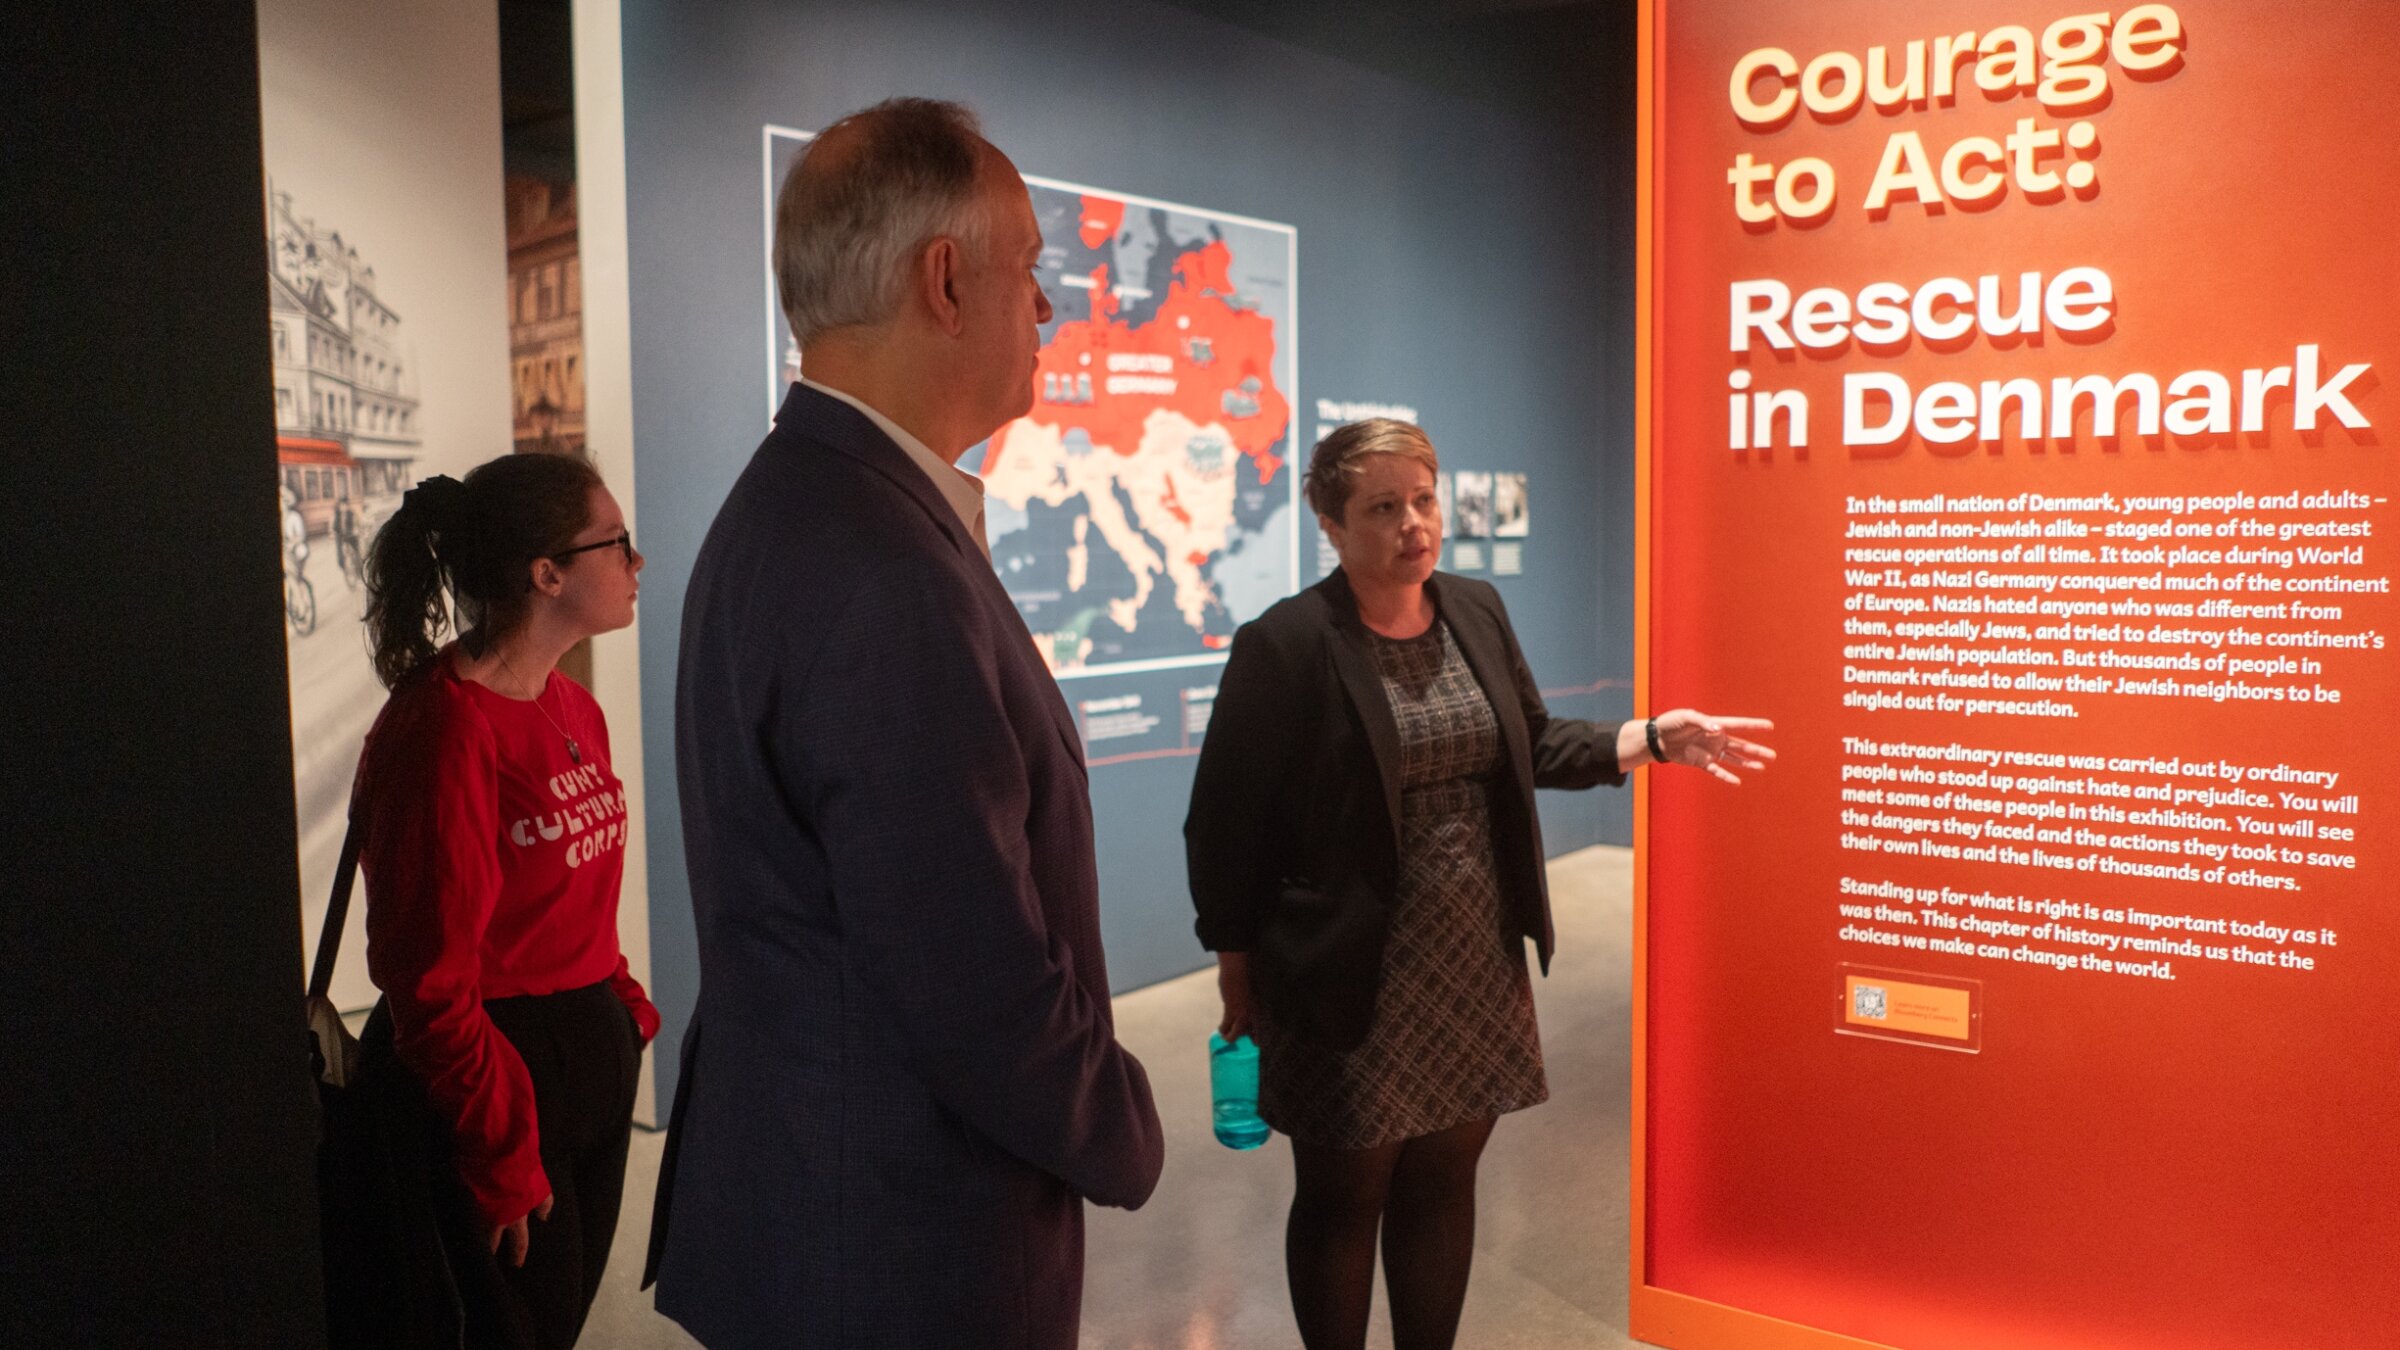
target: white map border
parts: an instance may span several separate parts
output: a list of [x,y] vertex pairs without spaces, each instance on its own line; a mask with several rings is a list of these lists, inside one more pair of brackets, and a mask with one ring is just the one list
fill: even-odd
[[[1299,299],[1295,226],[1210,208],[1204,208],[1032,174],[1021,175],[1028,184],[1238,224],[1284,234],[1287,247],[1287,321],[1279,339],[1288,355],[1291,376],[1284,470],[1289,483],[1290,536],[1289,559],[1292,594],[1301,587],[1300,544],[1303,510],[1298,432],[1301,416],[1297,343]],[[767,422],[770,428],[788,387],[781,381],[781,356],[776,343],[776,320],[779,310],[773,262],[774,212],[778,185],[774,177],[774,149],[777,136],[805,143],[817,134],[767,122],[762,125],[762,264],[768,399]],[[1223,664],[1230,650],[1189,656],[1146,659],[1054,672],[1058,681]]]

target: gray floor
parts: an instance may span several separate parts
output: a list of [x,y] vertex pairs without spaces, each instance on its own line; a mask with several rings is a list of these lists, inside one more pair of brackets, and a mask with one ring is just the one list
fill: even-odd
[[[1536,990],[1552,1097],[1547,1104],[1502,1120],[1481,1170],[1477,1261],[1458,1343],[1476,1350],[1618,1350],[1639,1345],[1626,1336],[1631,855],[1627,849],[1593,848],[1555,860],[1550,869],[1561,956]],[[1205,1041],[1218,1016],[1212,974],[1204,972],[1126,995],[1115,1005],[1120,1036],[1147,1064],[1168,1135],[1167,1168],[1153,1200],[1139,1213],[1090,1210],[1082,1345],[1095,1350],[1287,1350],[1296,1344],[1281,1274],[1281,1230],[1290,1181],[1288,1156],[1279,1137],[1257,1152],[1236,1154],[1215,1144],[1208,1125]],[[621,1230],[606,1283],[581,1344],[593,1350],[678,1350],[695,1345],[636,1288],[663,1135],[636,1131]],[[1390,1345],[1380,1294],[1370,1346]]]

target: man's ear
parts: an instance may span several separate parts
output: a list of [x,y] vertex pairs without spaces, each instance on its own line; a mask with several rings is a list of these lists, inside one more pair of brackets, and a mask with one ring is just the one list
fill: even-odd
[[955,337],[963,331],[963,311],[959,295],[964,263],[963,253],[958,242],[949,236],[936,236],[919,252],[916,270],[916,289],[937,327],[947,335]]

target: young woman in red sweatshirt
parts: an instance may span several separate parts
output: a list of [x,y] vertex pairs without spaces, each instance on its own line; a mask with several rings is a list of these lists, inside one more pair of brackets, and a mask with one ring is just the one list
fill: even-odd
[[[480,466],[461,481],[436,476],[413,488],[376,538],[368,564],[368,625],[377,673],[392,693],[368,736],[356,786],[370,972],[382,995],[363,1039],[365,1059],[420,1086],[436,1128],[435,1186],[453,1260],[497,1261],[497,1277],[459,1280],[469,1345],[572,1347],[596,1293],[617,1223],[640,1054],[660,1020],[619,950],[616,921],[628,823],[602,712],[590,694],[554,667],[577,641],[631,624],[642,564],[617,503],[588,464],[554,455],[511,455]],[[456,612],[457,641],[444,645],[446,591]]]

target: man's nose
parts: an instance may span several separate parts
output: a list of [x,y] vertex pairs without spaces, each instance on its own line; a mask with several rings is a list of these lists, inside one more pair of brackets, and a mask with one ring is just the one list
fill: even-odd
[[1045,289],[1037,286],[1037,323],[1047,324],[1052,319],[1054,311]]

